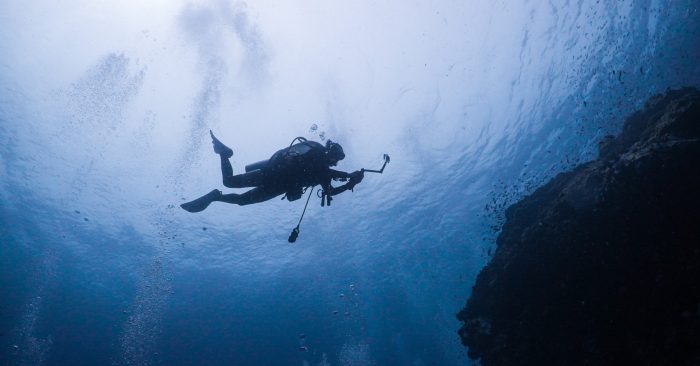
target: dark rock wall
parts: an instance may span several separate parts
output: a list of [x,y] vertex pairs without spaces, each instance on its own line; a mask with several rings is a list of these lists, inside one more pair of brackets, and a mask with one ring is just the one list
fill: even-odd
[[600,158],[563,173],[507,210],[506,221],[497,242],[497,249],[491,261],[480,273],[466,306],[457,316],[464,323],[459,333],[472,358],[480,358],[483,365],[700,365],[700,92],[695,89],[683,89],[650,99],[642,110],[628,118],[620,135],[600,141]]

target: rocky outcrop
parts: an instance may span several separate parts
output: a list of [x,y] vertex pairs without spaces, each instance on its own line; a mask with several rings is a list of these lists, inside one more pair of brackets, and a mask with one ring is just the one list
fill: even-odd
[[471,358],[479,358],[484,366],[507,365],[700,365],[700,91],[687,88],[650,99],[643,109],[627,119],[619,136],[604,138],[599,145],[599,158],[558,176],[508,209],[494,256],[478,277],[466,306],[457,316],[464,323],[459,332]]

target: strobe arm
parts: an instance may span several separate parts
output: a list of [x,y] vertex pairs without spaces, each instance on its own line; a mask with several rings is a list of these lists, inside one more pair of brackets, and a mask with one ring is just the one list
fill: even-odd
[[384,163],[383,164],[381,168],[382,169],[376,170],[366,169],[364,168],[360,169],[364,172],[366,172],[377,173],[382,174],[384,169],[389,162],[390,162],[390,158],[388,154],[383,154]]

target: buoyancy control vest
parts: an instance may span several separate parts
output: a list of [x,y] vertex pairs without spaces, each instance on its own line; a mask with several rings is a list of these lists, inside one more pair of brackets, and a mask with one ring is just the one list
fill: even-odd
[[312,164],[323,159],[326,149],[322,144],[314,141],[303,141],[287,148],[281,149],[274,153],[269,159],[256,162],[245,166],[245,172],[251,172],[256,170],[277,171],[292,169],[299,167],[303,168],[304,165]]
[[299,143],[291,145],[290,147],[279,150],[272,155],[269,159],[250,164],[245,167],[246,172],[251,172],[256,170],[260,170],[265,173],[278,174],[282,175],[289,179],[286,183],[287,187],[286,197],[290,202],[300,198],[303,193],[304,183],[304,176],[308,174],[314,174],[319,169],[328,167],[324,165],[326,148],[322,144],[312,141],[308,141],[304,139]]

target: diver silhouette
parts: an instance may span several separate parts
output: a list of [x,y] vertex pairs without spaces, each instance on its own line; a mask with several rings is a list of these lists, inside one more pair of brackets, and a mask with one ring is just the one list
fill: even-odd
[[[241,194],[223,194],[218,188],[199,198],[181,205],[188,212],[200,212],[216,201],[240,205],[247,205],[263,202],[284,194],[287,200],[292,201],[299,199],[307,188],[318,185],[322,187],[322,198],[330,205],[331,197],[353,188],[364,179],[364,169],[349,173],[330,168],[346,157],[341,145],[328,140],[325,145],[299,137],[295,138],[289,146],[276,152],[268,159],[251,164],[245,167],[246,172],[235,176],[229,158],[233,157],[233,150],[218,140],[210,130],[214,152],[220,156],[223,185],[229,188],[255,187]],[[348,181],[337,188],[331,185],[332,180]]]

